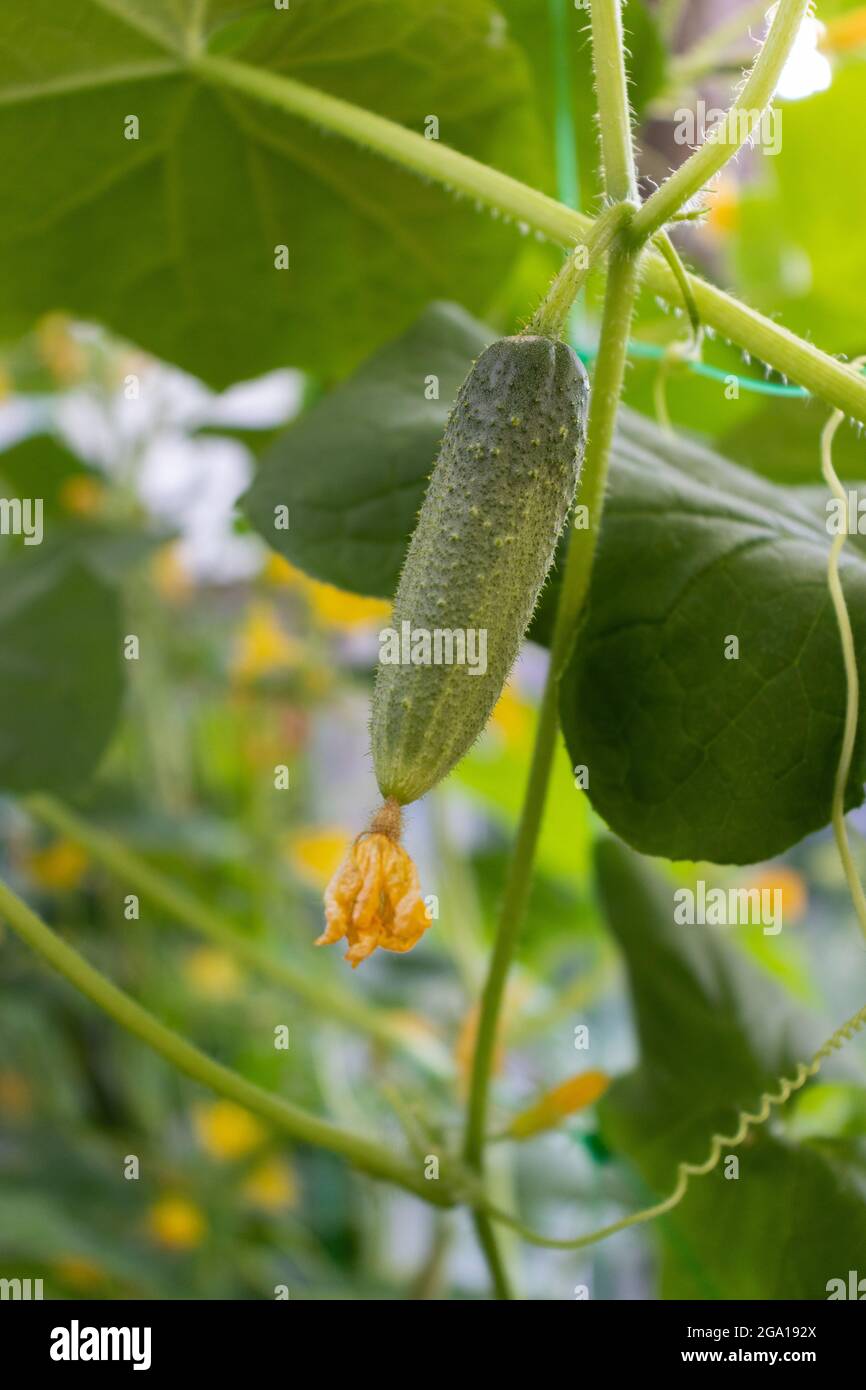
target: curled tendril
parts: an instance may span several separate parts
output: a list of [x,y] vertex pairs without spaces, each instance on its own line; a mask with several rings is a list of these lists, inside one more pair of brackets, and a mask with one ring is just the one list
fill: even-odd
[[[841,506],[842,527],[832,542],[828,562],[828,584],[838,626],[846,677],[846,704],[842,744],[834,782],[831,818],[838,851],[860,927],[866,938],[866,898],[852,859],[845,821],[844,796],[852,762],[859,711],[859,681],[852,627],[839,573],[839,561],[848,533],[848,497],[835,471],[832,461],[832,442],[839,425],[844,418],[844,411],[834,410],[822,432],[821,443],[822,472],[825,480]],[[866,356],[852,361],[852,367],[859,368],[866,362]]]
[[589,1233],[572,1239],[547,1237],[530,1229],[509,1214],[496,1208],[487,1207],[488,1214],[494,1219],[514,1229],[528,1242],[546,1248],[576,1250],[595,1244],[627,1228],[654,1220],[675,1208],[685,1197],[691,1177],[707,1176],[716,1168],[723,1153],[740,1145],[752,1129],[766,1122],[773,1108],[780,1107],[811,1078],[817,1074],[825,1060],[841,1047],[866,1025],[866,1004],[859,1011],[846,1020],[816,1052],[808,1063],[799,1063],[793,1077],[780,1077],[775,1091],[767,1090],[761,1095],[756,1112],[743,1110],[739,1113],[735,1130],[731,1135],[715,1134],[711,1138],[709,1155],[703,1163],[682,1162],[678,1165],[676,1183],[670,1195],[662,1201]]

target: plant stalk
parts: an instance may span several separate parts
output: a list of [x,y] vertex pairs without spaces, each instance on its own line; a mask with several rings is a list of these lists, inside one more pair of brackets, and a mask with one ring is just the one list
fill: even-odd
[[[276,73],[266,72],[235,60],[204,55],[189,64],[204,82],[229,89],[333,132],[455,192],[461,193],[528,224],[569,249],[588,232],[593,220],[519,181],[388,119]],[[691,273],[688,281],[703,323],[786,377],[856,419],[866,421],[866,382],[841,362]],[[680,302],[677,284],[664,260],[654,253],[647,256],[643,267],[646,286],[672,303]],[[678,210],[672,206],[664,215],[667,220]]]
[[[598,356],[593,379],[581,491],[589,500],[590,527],[571,536],[527,784],[486,981],[482,996],[473,1060],[464,1139],[464,1161],[484,1186],[484,1156],[491,1074],[505,989],[528,899],[559,726],[559,680],[570,653],[576,625],[585,597],[598,535],[611,440],[621,392],[637,285],[637,254],[624,248],[628,224],[617,222],[618,240],[611,249]],[[593,55],[606,175],[606,193],[611,203],[624,205],[629,219],[636,189],[619,0],[594,0],[592,11]],[[498,1238],[487,1214],[476,1206],[474,1222],[493,1280],[497,1298],[512,1297],[503,1281],[504,1265]],[[561,289],[554,297],[558,312],[567,315],[570,303],[564,303]]]
[[32,816],[77,843],[124,884],[160,908],[168,916],[182,923],[228,952],[248,968],[303,999],[316,1010],[364,1033],[390,1049],[406,1051],[413,1061],[440,1078],[449,1074],[448,1056],[437,1057],[434,1038],[427,1044],[417,1044],[411,1035],[351,993],[330,982],[309,975],[288,962],[274,958],[261,944],[244,935],[228,920],[185,888],[154,868],[113,835],[87,822],[70,808],[46,794],[28,796],[22,804]]
[[592,0],[591,9],[592,56],[606,196],[613,201],[637,201],[637,186],[625,63],[620,0]]
[[473,1062],[463,1155],[468,1165],[480,1172],[482,1167],[491,1069],[504,991],[531,884],[532,872],[557,737],[559,680],[570,654],[579,617],[586,595],[599,532],[610,448],[624,372],[629,330],[637,284],[637,268],[634,254],[615,250],[611,255],[599,352],[592,387],[586,452],[583,465],[580,496],[589,506],[590,527],[571,535],[558,606],[549,666],[540,712],[528,781],[494,946],[483,994]]
[[628,202],[618,202],[604,209],[575,247],[555,277],[542,301],[527,326],[526,331],[558,338],[563,336],[573,304],[591,269],[600,260],[624,225],[634,214],[634,205]]
[[389,1148],[328,1122],[255,1085],[237,1073],[212,1059],[165,1025],[120,989],[43,923],[30,907],[0,880],[0,914],[22,940],[121,1027],[136,1036],[187,1076],[255,1113],[296,1141],[318,1146],[345,1158],[367,1174],[396,1184],[435,1205],[452,1206],[456,1199],[446,1182],[425,1181],[422,1164],[413,1165],[394,1155]]

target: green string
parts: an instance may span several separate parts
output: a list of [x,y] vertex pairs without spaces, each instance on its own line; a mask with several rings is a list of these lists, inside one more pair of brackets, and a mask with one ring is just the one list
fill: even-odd
[[[803,387],[742,377],[735,373],[697,361],[685,360],[681,363],[687,370],[695,374],[727,383],[732,377],[744,391],[763,395],[804,398],[811,394]],[[632,339],[629,346],[629,357],[636,359],[663,359],[668,351],[665,347]],[[596,348],[575,347],[576,354],[585,362],[591,362],[596,355]]]
[[580,205],[580,188],[578,155],[572,116],[572,85],[566,0],[549,0],[555,97],[555,158],[558,200],[578,212]]
[[[580,190],[579,167],[572,111],[572,76],[570,58],[567,0],[548,0],[551,30],[555,102],[554,149],[558,200],[576,210],[580,210]],[[682,364],[688,372],[727,384],[733,377],[742,391],[759,395],[801,399],[809,397],[810,392],[803,387],[746,377],[690,358]],[[633,359],[663,360],[667,353],[667,347],[631,339],[628,356]],[[597,349],[578,346],[582,316],[577,304],[572,321],[572,345],[580,358],[588,364],[595,358]]]

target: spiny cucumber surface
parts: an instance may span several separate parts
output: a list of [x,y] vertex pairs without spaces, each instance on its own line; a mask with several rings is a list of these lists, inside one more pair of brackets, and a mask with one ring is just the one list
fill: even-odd
[[577,486],[584,447],[588,384],[581,362],[567,345],[539,336],[523,335],[499,340],[479,356],[462,386],[448,423],[399,581],[388,642],[382,641],[372,712],[372,742],[375,770],[382,795],[405,804],[419,798],[449,772],[481,734],[513,664],[547,574]]

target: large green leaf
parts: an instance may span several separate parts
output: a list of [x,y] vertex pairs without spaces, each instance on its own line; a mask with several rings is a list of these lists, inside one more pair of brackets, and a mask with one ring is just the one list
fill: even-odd
[[[678,1163],[705,1161],[713,1133],[732,1134],[741,1108],[755,1111],[764,1090],[778,1091],[777,1077],[795,1075],[797,1063],[807,1059],[832,1029],[801,1013],[765,975],[758,973],[710,927],[675,925],[673,918],[673,886],[617,842],[605,841],[596,851],[605,918],[624,953],[640,1048],[638,1068],[615,1083],[601,1105],[602,1130],[609,1146],[632,1161],[651,1191],[661,1198],[674,1188]],[[726,1178],[724,1159],[710,1175],[692,1178],[686,1197],[657,1227],[664,1253],[662,1290],[668,1298],[825,1299],[827,1281],[859,1266],[866,1243],[866,1156],[854,1146],[796,1144],[764,1125],[736,1151],[740,1176]]]
[[[473,357],[497,336],[453,304],[436,304],[399,340],[384,347],[351,378],[319,401],[269,448],[244,503],[248,516],[272,547],[316,577],[352,591],[385,598],[392,596],[450,407]],[[289,506],[289,529],[275,529],[275,508]],[[438,400],[425,387],[429,377],[437,379]]]
[[120,612],[117,592],[69,549],[51,548],[46,541],[44,554],[34,548],[0,564],[0,790],[19,792],[35,790],[74,791],[92,773],[107,744],[118,715],[122,693]]
[[[742,418],[723,434],[718,447],[729,457],[778,483],[804,485],[820,483],[820,436],[829,414],[825,405],[813,399],[806,401],[777,399],[763,404],[747,418]],[[861,434],[847,424],[837,431],[833,448],[833,461],[837,472],[841,478],[861,478],[866,472],[866,452]]]
[[[195,79],[188,56],[207,48],[371,108],[422,134],[427,116],[437,116],[441,140],[519,176],[530,175],[537,134],[525,62],[486,0],[294,0],[288,10],[262,0],[30,0],[25,21],[13,5],[0,9],[0,156],[8,189],[0,214],[0,254],[5,270],[0,333],[18,333],[41,311],[61,308],[98,321],[218,385],[288,362],[333,376],[346,371],[411,319],[432,295],[458,292],[470,306],[484,307],[521,245],[510,229],[388,162],[275,110]],[[289,247],[290,269],[274,269],[275,246]],[[124,138],[127,117],[138,117],[138,139]]]
[[[825,576],[829,542],[822,507],[813,494],[775,486],[683,437],[669,435],[644,418],[623,409],[614,448],[608,502],[586,620],[563,687],[562,722],[573,763],[587,764],[592,803],[621,836],[642,850],[682,858],[751,862],[770,857],[828,821],[845,697],[840,647]],[[474,354],[496,335],[452,306],[435,305],[409,332],[317,404],[270,448],[247,500],[248,512],[266,540],[314,576],[357,592],[386,597],[393,592],[451,399]],[[851,544],[842,566],[860,654],[866,643],[866,556]],[[553,574],[531,633],[543,641],[556,595],[557,574]],[[864,747],[860,737],[848,793],[850,806],[862,798]],[[274,531],[274,506],[289,506],[290,530]],[[427,401],[423,383],[430,374],[440,377],[440,400]],[[725,638],[739,637],[739,660],[725,659]]]
[[[825,577],[830,536],[812,500],[758,478],[696,444],[666,435],[648,422],[624,412],[614,454],[610,495],[585,621],[561,691],[562,723],[573,760],[588,765],[590,799],[619,835],[643,851],[672,857],[746,863],[767,859],[828,822],[845,699],[840,643]],[[842,570],[863,677],[866,673],[866,555],[852,545],[843,558]],[[862,801],[864,738],[859,736],[847,797],[849,806]],[[730,637],[739,640],[739,658],[728,659]]]

